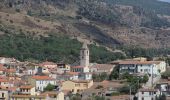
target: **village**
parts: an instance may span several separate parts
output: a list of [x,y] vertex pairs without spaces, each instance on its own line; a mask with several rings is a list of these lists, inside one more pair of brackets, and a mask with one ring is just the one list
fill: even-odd
[[142,57],[120,60],[113,61],[106,64],[102,64],[92,63],[90,61],[88,45],[84,43],[80,51],[80,64],[74,66],[67,64],[61,63],[57,63],[46,61],[40,63],[36,63],[25,61],[26,62],[21,62],[13,58],[0,57],[0,100],[168,100],[170,93],[170,79],[167,75],[162,78],[162,73],[165,73],[168,69],[166,62],[162,60],[156,60],[148,61],[146,58]]

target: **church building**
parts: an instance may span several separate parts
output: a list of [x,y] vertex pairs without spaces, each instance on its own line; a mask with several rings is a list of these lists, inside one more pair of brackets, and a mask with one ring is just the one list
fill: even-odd
[[73,66],[71,69],[71,71],[76,72],[86,73],[89,72],[89,49],[86,43],[84,43],[80,51],[80,66]]

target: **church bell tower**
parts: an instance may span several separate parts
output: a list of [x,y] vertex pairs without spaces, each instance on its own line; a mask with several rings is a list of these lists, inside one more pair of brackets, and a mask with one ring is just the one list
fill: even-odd
[[85,67],[89,67],[89,49],[86,43],[84,43],[80,51],[80,66]]

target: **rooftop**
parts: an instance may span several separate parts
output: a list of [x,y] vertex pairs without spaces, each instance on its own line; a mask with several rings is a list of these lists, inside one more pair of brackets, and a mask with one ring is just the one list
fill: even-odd
[[127,60],[123,61],[120,61],[119,64],[158,64],[162,62],[160,61],[137,61],[133,60],[125,61]]
[[139,89],[140,92],[157,92],[159,90],[155,89]]
[[34,87],[30,85],[29,85],[24,85],[19,88],[21,89],[30,89]]
[[40,76],[36,75],[38,76],[34,76],[31,78],[38,80],[54,80],[48,76]]

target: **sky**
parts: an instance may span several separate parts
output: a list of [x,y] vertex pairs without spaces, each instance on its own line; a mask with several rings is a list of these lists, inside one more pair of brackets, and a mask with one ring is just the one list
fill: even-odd
[[170,0],[158,0],[161,1],[170,2]]

